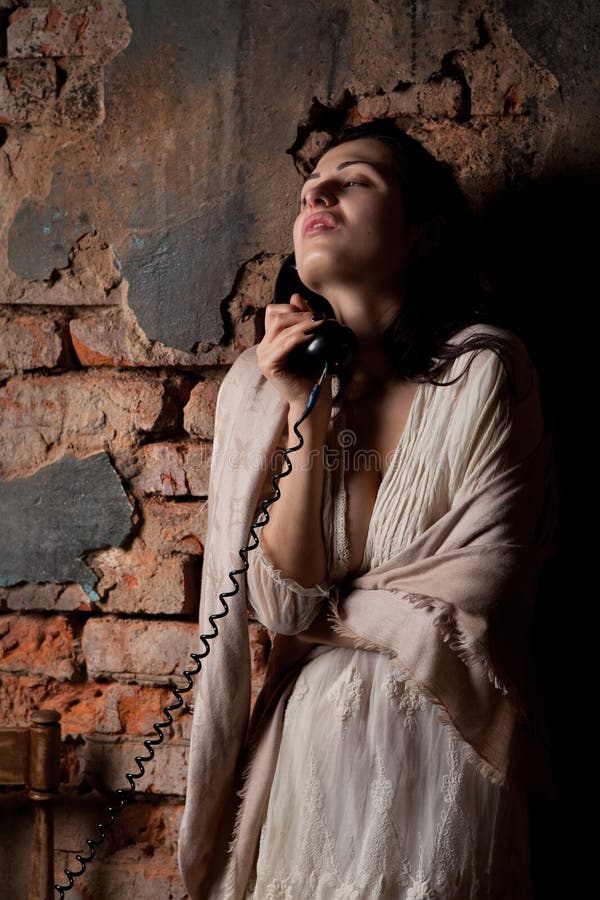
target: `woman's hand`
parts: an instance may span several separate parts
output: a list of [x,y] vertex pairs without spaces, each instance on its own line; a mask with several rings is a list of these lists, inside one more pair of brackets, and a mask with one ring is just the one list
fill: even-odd
[[[296,450],[291,470],[281,484],[281,499],[272,508],[269,521],[264,525],[261,536],[264,551],[275,568],[281,570],[283,576],[295,580],[303,587],[320,583],[326,577],[326,558],[322,516],[325,447],[332,407],[331,383],[325,382],[312,409],[302,425],[303,442]],[[271,304],[266,309],[264,338],[257,346],[257,362],[262,373],[288,403],[288,438],[294,442],[294,426],[303,413],[316,379],[292,373],[286,365],[286,359],[291,350],[309,339],[305,333],[309,327],[316,331],[320,324],[313,320],[309,305],[297,293],[292,295],[290,304]]]
[[325,601],[315,618],[305,630],[295,635],[296,638],[306,643],[316,643],[349,648],[354,649],[354,639],[338,634],[331,625],[327,617],[328,611],[328,605]]
[[[291,296],[289,304],[270,303],[265,309],[265,336],[257,345],[257,360],[260,371],[273,385],[291,407],[304,407],[315,381],[314,377],[300,376],[290,371],[286,366],[287,357],[293,348],[307,342],[313,337],[321,322],[313,320],[313,313],[308,303],[297,292]],[[306,334],[310,326],[311,334]]]

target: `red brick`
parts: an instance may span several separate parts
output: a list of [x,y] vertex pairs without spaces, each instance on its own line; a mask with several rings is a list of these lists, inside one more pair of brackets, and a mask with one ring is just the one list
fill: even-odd
[[23,294],[9,301],[14,304],[87,307],[92,306],[110,307],[122,303],[126,292],[126,285],[122,280],[112,249],[108,243],[97,233],[87,232],[76,241],[73,257],[68,269],[61,270],[56,281],[30,283]]
[[129,549],[110,548],[95,555],[94,568],[102,573],[96,589],[102,598],[101,607],[103,612],[184,615],[195,614],[198,607],[200,587],[200,561],[198,556],[191,557],[181,554],[165,557],[160,555],[154,550],[146,547],[141,540],[136,540]]
[[207,496],[210,466],[211,444],[196,443],[187,445],[170,442],[157,442],[142,446],[136,456],[136,473],[131,475],[131,483],[134,490],[144,494],[161,494],[167,496]]
[[121,303],[125,288],[122,284],[107,292],[104,288],[99,278],[93,273],[89,272],[86,278],[78,277],[69,269],[63,271],[55,282],[34,282],[26,289],[24,293],[10,302],[14,304],[54,306],[102,306],[113,305]]
[[[180,800],[147,798],[141,793],[134,804],[127,805],[119,815],[115,824],[107,833],[107,843],[102,850],[111,854],[110,859],[114,859],[117,851],[135,849],[139,851],[150,844],[154,846],[157,853],[162,850],[175,857],[183,805]],[[84,847],[86,838],[92,835],[97,823],[103,820],[107,800],[93,794],[77,798],[65,796],[57,805],[55,827],[57,847]],[[147,895],[133,892],[128,895],[136,900]],[[160,899],[164,900],[171,895],[166,893]],[[151,859],[146,853],[146,862],[150,863]],[[103,896],[100,890],[94,897]],[[99,857],[89,871],[99,862]]]
[[81,657],[71,625],[64,617],[58,616],[45,617],[34,614],[6,614],[0,618],[0,633],[1,665],[3,671],[22,673],[29,675],[43,675],[60,680],[71,680],[79,676],[81,669]]
[[512,115],[522,112],[526,98],[534,98],[537,106],[558,89],[558,81],[548,70],[538,66],[515,39],[504,18],[496,10],[488,9],[482,15],[482,25],[493,38],[477,51],[457,51],[452,54],[452,63],[462,70],[469,85],[471,96],[471,116],[493,116]]
[[354,115],[358,122],[380,117],[422,116],[428,119],[443,118],[453,119],[464,112],[462,105],[462,86],[457,80],[447,78],[440,82],[432,82],[425,84],[411,84],[402,90],[389,92],[383,95],[370,96],[362,99],[357,106]]
[[88,59],[62,57],[61,66],[66,78],[56,102],[55,115],[56,126],[62,128],[62,133],[71,137],[84,136],[93,128],[103,123],[105,114],[104,97],[104,65],[90,65]]
[[142,506],[143,522],[140,537],[147,547],[163,554],[172,552],[196,554],[202,554],[207,527],[208,505],[207,501],[201,501],[180,503],[170,501],[158,495],[145,500]]
[[4,421],[0,434],[0,477],[8,478],[29,474],[59,458],[67,448],[80,458],[105,449],[118,454],[138,443],[145,432],[152,430],[158,421],[163,419],[163,410],[171,401],[158,377],[142,373],[106,372],[100,373],[67,373],[55,376],[17,375],[0,388],[0,417]]
[[79,362],[84,366],[133,366],[143,364],[147,361],[130,346],[130,335],[121,310],[112,310],[108,315],[88,317],[72,320],[69,325],[73,346]]
[[[154,734],[153,723],[164,720],[163,706],[177,702],[176,697],[169,688],[111,683],[69,683],[4,673],[0,675],[0,720],[3,724],[22,726],[28,724],[33,711],[40,708],[56,709],[61,715],[61,730],[63,738],[84,736],[96,733],[109,735],[126,734],[131,737],[136,735],[145,736]],[[191,716],[184,705],[181,712],[173,713],[174,725],[170,733],[177,738],[189,739]]]
[[86,661],[88,673],[93,677],[106,674],[122,677],[135,676],[146,683],[159,683],[174,674],[179,674],[193,662],[189,654],[200,649],[197,623],[121,619],[110,616],[89,619],[83,630],[82,647]]
[[[177,845],[183,806],[181,799],[146,798],[142,793],[136,791],[136,803],[127,804],[107,833],[107,839],[82,881],[86,888],[86,898],[142,898],[150,900],[178,900],[187,896],[182,887],[177,865]],[[97,835],[97,824],[106,819],[107,798],[94,794],[79,798],[63,797],[56,806],[55,823],[56,847],[86,848],[85,839]],[[73,869],[73,858],[61,853],[57,855],[63,869],[68,865]]]
[[91,59],[108,59],[129,44],[131,29],[118,4],[102,3],[78,4],[79,9],[60,10],[58,6],[50,4],[32,8],[21,8],[10,15],[7,36],[8,57],[12,58],[86,56]]
[[60,363],[62,352],[62,344],[60,332],[61,324],[43,316],[29,316],[0,317],[0,374],[12,373],[44,367],[53,368]]
[[462,91],[462,86],[458,81],[451,79],[445,79],[440,82],[434,82],[419,86],[418,93],[419,114],[427,118],[445,118],[452,119],[464,114]]
[[198,442],[187,446],[184,450],[184,463],[188,487],[190,495],[195,496],[208,496],[208,490],[212,447],[212,443],[202,443]]
[[[120,898],[137,898],[142,897],[146,900],[188,900],[189,896],[183,886],[177,863],[177,853],[168,851],[160,844],[155,845],[148,842],[127,847],[108,855],[104,846],[102,855],[98,854],[84,876],[85,892],[66,895],[76,900],[93,900],[98,897],[113,900]],[[74,855],[56,851],[55,856],[59,866],[58,879],[61,884],[68,885],[66,877],[63,873],[65,868],[76,869],[80,866],[74,859]],[[91,834],[97,837],[96,822],[91,821],[91,831],[85,832],[86,839]],[[87,846],[80,843],[79,848],[87,852]],[[6,896],[17,896],[16,890]],[[17,878],[12,884],[19,885]]]
[[[119,788],[128,789],[128,783],[124,776],[125,772],[138,773],[139,769],[135,761],[135,756],[146,756],[147,752],[143,744],[143,740],[123,740],[99,736],[88,736],[84,744],[76,745],[76,754],[79,766],[80,781],[84,779],[101,791],[109,790],[113,791]],[[145,775],[137,783],[136,788],[145,794],[154,794],[184,796],[186,790],[189,744],[175,739],[165,740],[158,748],[154,747],[155,759],[148,763],[144,763]]]
[[92,609],[92,604],[81,585],[75,583],[63,585],[48,582],[39,584],[31,583],[20,584],[7,588],[0,588],[0,599],[8,610],[16,610],[88,611]]
[[0,123],[14,126],[39,125],[47,118],[54,107],[56,92],[56,68],[50,60],[37,60],[24,62],[16,61],[9,62],[6,67],[0,69]]
[[239,354],[239,350],[252,343],[240,346],[237,336],[231,344],[224,347],[219,344],[204,347],[193,353],[167,346],[157,341],[151,342],[146,337],[129,309],[124,306],[104,311],[101,315],[75,319],[70,324],[72,341],[79,360],[84,366],[169,366],[208,365],[232,363]]
[[216,371],[194,387],[184,410],[184,428],[190,435],[205,440],[212,440],[214,433],[214,422],[217,398],[218,392],[225,374],[224,370],[214,370]]
[[139,471],[138,476],[131,479],[132,486],[139,491],[148,494],[158,493],[167,496],[184,496],[190,493],[186,478],[183,449],[178,443],[156,443],[143,445],[138,452],[136,458]]

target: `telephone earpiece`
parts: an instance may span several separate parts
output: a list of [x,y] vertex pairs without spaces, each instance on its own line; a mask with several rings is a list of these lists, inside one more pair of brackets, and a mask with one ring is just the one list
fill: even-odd
[[331,373],[339,373],[351,364],[357,341],[353,331],[336,320],[333,309],[327,299],[307,288],[300,279],[295,262],[295,254],[291,253],[284,261],[275,283],[273,303],[289,303],[292,294],[298,293],[306,300],[313,311],[327,320],[317,329],[313,339],[295,348],[288,356],[287,363],[290,369],[298,374],[313,376],[319,376],[327,362]]

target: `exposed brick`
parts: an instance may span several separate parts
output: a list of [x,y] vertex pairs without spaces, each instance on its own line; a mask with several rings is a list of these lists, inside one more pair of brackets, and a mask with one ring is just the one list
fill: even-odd
[[73,319],[69,325],[73,346],[79,362],[84,366],[133,366],[145,363],[144,355],[131,346],[130,330],[121,310],[110,310],[106,315]]
[[86,134],[95,126],[101,124],[104,118],[104,65],[90,65],[88,60],[62,58],[61,65],[67,80],[62,86],[56,103],[55,114],[55,124],[73,136]]
[[216,370],[193,388],[189,400],[184,409],[184,428],[189,434],[204,440],[212,440],[214,433],[214,423],[217,397],[225,372],[221,370]]
[[43,675],[60,680],[72,680],[81,673],[81,658],[70,623],[62,616],[45,617],[34,614],[6,614],[0,617],[0,635],[1,665],[3,671],[23,673],[30,675]]
[[71,270],[75,276],[79,277],[84,287],[93,280],[100,283],[104,291],[109,291],[120,283],[121,275],[117,265],[112,247],[97,233],[88,232],[78,239],[76,249],[71,264]]
[[[146,849],[146,860],[152,862],[147,851],[148,844],[152,844],[158,854],[160,849],[170,854],[176,853],[183,804],[180,799],[145,797],[141,791],[136,798],[136,803],[127,805],[119,815],[114,825],[107,833],[107,845],[103,848],[104,852],[109,851],[113,860],[118,850]],[[85,846],[85,839],[93,833],[97,823],[102,821],[106,808],[107,800],[96,793],[91,793],[84,797],[62,796],[56,805],[55,830],[57,847],[68,848]],[[129,895],[136,900],[147,895],[133,892]],[[102,897],[101,891],[93,896]],[[169,897],[167,892],[161,899]],[[99,857],[94,863],[101,862]]]
[[30,473],[60,457],[65,448],[75,448],[80,458],[105,448],[116,453],[138,443],[144,433],[153,429],[159,420],[165,422],[164,410],[169,407],[168,417],[176,414],[171,409],[171,400],[157,376],[141,373],[85,373],[79,372],[53,376],[17,375],[0,388],[0,414],[3,424],[0,434],[0,477],[9,478]]
[[202,555],[207,525],[208,509],[208,501],[201,501],[180,503],[167,500],[158,494],[145,500],[142,506],[143,521],[140,536],[145,546],[162,554],[175,552]]
[[463,113],[462,94],[462,85],[456,80],[447,78],[440,81],[407,85],[398,90],[384,94],[362,98],[357,105],[353,118],[358,122],[374,118],[385,117],[422,116],[429,119],[444,118],[454,119]]
[[132,311],[124,306],[105,310],[101,315],[75,319],[70,324],[72,341],[79,360],[84,366],[124,366],[225,365],[232,364],[242,350],[256,342],[256,334],[254,329],[251,339],[242,336],[237,325],[232,343],[223,346],[219,344],[200,347],[193,353],[165,345],[158,341],[149,341],[139,325]]
[[166,496],[206,496],[208,491],[211,451],[212,444],[199,443],[184,445],[173,443],[159,442],[145,445],[138,451],[136,459],[137,472],[130,475],[133,489],[145,494],[162,494]]
[[[148,754],[143,744],[143,740],[123,740],[90,735],[83,744],[78,744],[76,750],[79,766],[80,781],[84,777],[100,790],[128,789],[128,783],[123,773],[139,773],[135,759],[136,755],[144,756]],[[165,741],[158,748],[154,748],[155,757],[150,763],[144,763],[145,774],[139,782],[139,789],[146,794],[155,794],[185,796],[186,786],[189,746],[187,741],[183,743],[174,739]]]
[[19,9],[10,15],[7,33],[8,56],[12,58],[79,56],[86,56],[91,59],[107,59],[129,43],[131,31],[120,4],[104,3],[75,4],[73,9],[67,4],[55,4]]
[[200,587],[200,561],[198,556],[189,557],[179,554],[169,557],[160,556],[156,551],[146,547],[143,542],[135,540],[131,548],[124,550],[114,548],[95,554],[94,569],[103,573],[95,589],[103,599],[100,606],[104,612],[186,615],[195,613],[198,607]]
[[56,68],[51,60],[37,60],[27,62],[13,61],[0,65],[0,123],[14,126],[37,125],[42,123],[54,106],[56,93]]
[[529,98],[535,98],[535,105],[558,89],[558,81],[549,71],[538,66],[518,43],[500,13],[488,8],[482,15],[482,25],[493,38],[475,51],[458,51],[452,54],[452,63],[463,71],[468,82],[471,94],[471,115],[476,116],[495,116],[519,114],[523,112]]
[[369,96],[361,98],[351,116],[352,125],[374,118],[387,117],[417,116],[419,108],[418,85],[412,84],[406,86],[399,90],[380,95]]
[[463,87],[458,81],[451,79],[445,79],[440,82],[433,82],[421,86],[418,91],[418,98],[419,114],[429,119],[443,118],[452,119],[463,114]]
[[88,611],[92,609],[92,604],[81,585],[75,583],[64,585],[47,582],[42,584],[30,583],[23,583],[7,588],[0,588],[0,600],[4,605],[6,609],[15,610]]
[[50,281],[37,281],[30,284],[21,295],[11,300],[12,304],[64,306],[107,306],[122,304],[126,290],[111,247],[97,232],[86,232],[75,241],[74,249],[69,257],[69,267],[59,270],[57,278]]
[[[134,900],[183,900],[188,896],[183,888],[177,866],[177,844],[183,807],[181,798],[146,797],[137,791],[135,801],[127,805],[117,817],[115,824],[106,830],[106,839],[82,877],[75,880],[75,885],[66,896],[80,900],[120,900],[128,897]],[[80,796],[63,789],[54,804],[55,863],[53,883],[69,884],[63,869],[79,870],[74,853],[88,852],[86,839],[99,837],[97,824],[108,820],[107,809],[113,799],[93,791]],[[23,837],[31,832],[31,803],[23,791],[0,795],[0,867],[4,897],[21,898],[28,879],[31,862],[30,851]]]
[[136,456],[137,465],[139,474],[131,478],[132,487],[146,494],[158,493],[167,496],[183,496],[189,494],[189,489],[187,484],[183,448],[177,443],[157,443],[142,446]]
[[94,273],[88,272],[85,277],[77,277],[71,269],[62,271],[57,280],[52,282],[44,281],[33,282],[19,297],[9,302],[15,304],[28,305],[73,306],[96,306],[117,305],[121,303],[125,288],[122,284],[107,292],[100,278]]
[[44,367],[51,368],[59,364],[62,352],[62,344],[60,332],[60,324],[50,319],[39,316],[19,316],[8,318],[0,316],[0,374],[12,373]]
[[[84,877],[85,888],[81,888],[84,892],[79,894],[75,888],[68,896],[74,900],[93,900],[98,897],[107,900],[118,900],[125,897],[135,898],[142,897],[146,900],[188,900],[189,896],[183,886],[176,860],[178,854],[166,850],[159,844],[147,842],[125,848],[107,856],[105,849],[103,856],[97,855],[93,865],[88,868]],[[64,873],[64,868],[77,869],[79,864],[74,861],[74,855],[56,851],[55,856],[59,871],[58,882],[66,886],[68,882]],[[90,828],[84,836],[98,835],[93,821]],[[87,852],[86,845],[75,845]],[[17,896],[16,890],[7,896]],[[16,886],[20,883],[18,879],[12,882]]]
[[208,496],[209,479],[212,447],[212,443],[205,443],[197,442],[189,445],[184,449],[184,463],[189,492],[193,496]]
[[189,654],[199,649],[198,626],[192,622],[184,622],[129,620],[108,616],[87,621],[83,631],[82,646],[89,674],[93,677],[106,674],[117,676],[139,676],[138,680],[157,683],[169,676],[180,673],[193,662]]
[[[4,673],[0,675],[0,720],[3,724],[21,726],[29,724],[32,711],[41,708],[56,709],[61,715],[61,731],[63,739],[96,733],[110,735],[126,734],[130,736],[155,734],[152,723],[164,720],[163,706],[177,702],[170,688],[110,683],[62,683],[57,681]],[[188,739],[191,725],[191,716],[184,705],[181,711],[173,712],[174,724],[169,733],[174,737]]]

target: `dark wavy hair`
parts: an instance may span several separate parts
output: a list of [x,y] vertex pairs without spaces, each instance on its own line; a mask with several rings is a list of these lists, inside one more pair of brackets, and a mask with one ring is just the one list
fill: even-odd
[[480,323],[492,324],[514,331],[514,327],[505,319],[494,295],[482,287],[480,230],[466,198],[459,186],[449,165],[435,158],[423,145],[400,128],[393,119],[377,119],[355,126],[347,126],[331,137],[313,162],[312,170],[327,151],[343,143],[361,138],[373,138],[386,144],[393,152],[402,189],[405,208],[409,220],[423,225],[430,239],[431,251],[412,262],[406,275],[405,298],[401,309],[385,329],[383,343],[396,375],[436,384],[452,360],[468,351],[488,348],[494,350],[502,360],[508,374],[509,390],[513,388],[506,342],[501,336],[484,332],[475,332],[459,343],[449,344],[448,339],[465,326]]

